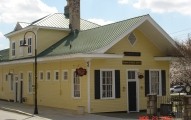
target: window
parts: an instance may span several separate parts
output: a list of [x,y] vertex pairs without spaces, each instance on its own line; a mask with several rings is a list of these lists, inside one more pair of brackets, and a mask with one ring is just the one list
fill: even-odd
[[22,81],[23,77],[23,73],[20,73],[20,78]]
[[67,80],[68,78],[68,71],[64,70],[63,71],[63,80]]
[[28,38],[28,54],[32,54],[32,38]]
[[46,74],[46,80],[50,80],[50,71],[47,71]]
[[40,71],[39,74],[39,79],[42,80],[44,79],[44,76],[43,71]]
[[134,80],[136,78],[135,75],[135,71],[128,71],[128,80]]
[[31,93],[33,92],[33,81],[32,78],[33,80],[32,76],[32,72],[28,72],[28,92]]
[[73,97],[78,98],[80,97],[80,77],[76,74],[76,70],[74,73],[73,71]]
[[15,56],[15,50],[16,52],[15,47],[15,42],[12,42],[12,56]]
[[21,47],[23,44],[23,40],[20,40],[20,48],[19,46],[20,52],[20,56],[23,56],[23,47]]
[[120,82],[120,70],[95,70],[94,73],[94,89],[95,99],[109,99],[120,98],[121,89]]
[[114,71],[112,70],[102,70],[101,73],[101,83],[100,81],[101,87],[101,98],[113,98],[114,96]]
[[160,71],[156,70],[152,70],[151,72],[150,70],[150,93],[153,94],[161,95],[161,84]]
[[54,74],[54,80],[59,80],[59,71],[55,71]]
[[9,75],[10,81],[10,90],[13,91],[14,82],[13,75]]
[[166,94],[166,71],[164,70],[145,70],[145,76],[144,74],[145,82],[145,96],[147,96],[149,94],[156,94],[160,96],[163,95],[161,96],[165,96]]

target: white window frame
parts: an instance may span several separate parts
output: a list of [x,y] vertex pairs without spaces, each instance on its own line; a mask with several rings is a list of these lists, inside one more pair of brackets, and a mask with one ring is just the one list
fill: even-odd
[[[100,98],[103,99],[115,99],[115,70],[113,69],[101,69],[100,72]],[[112,72],[112,77],[111,75],[112,79],[112,89],[111,87],[112,91],[112,96],[110,97],[108,96],[104,97],[103,94],[103,72]]]
[[[158,96],[162,96],[162,84],[161,71],[160,69],[150,69],[149,72],[149,85],[150,89],[149,93],[152,94],[157,94]],[[158,75],[159,83],[158,82],[159,86],[158,84],[159,93],[153,93],[151,87],[152,89],[151,85],[152,87],[152,82],[151,78],[152,76],[151,75],[153,71],[155,71],[159,73]],[[155,88],[156,88],[156,87],[155,86]]]
[[[51,73],[48,69],[48,71],[46,71],[46,80],[49,81],[51,80]],[[48,72],[50,76],[49,77],[48,79]]]
[[23,40],[20,40],[20,44],[19,42],[20,46],[19,45],[20,52],[19,50],[20,53],[19,54],[20,56],[24,56],[24,47],[20,47],[23,45]]
[[28,85],[28,93],[31,94],[33,93],[33,75],[32,71],[29,71],[27,75]]
[[10,91],[13,92],[14,90],[14,76],[11,72],[11,75],[8,75],[8,78],[10,82]]
[[[80,99],[81,97],[81,83],[80,76],[75,76],[75,72],[77,71],[73,70],[72,71],[72,97],[75,99]],[[76,96],[75,92],[76,90],[76,92],[79,91],[79,96]],[[79,79],[79,83],[77,84],[75,84],[76,80],[76,77],[78,81]],[[79,89],[75,90],[76,87],[74,86],[78,86],[78,88]]]
[[68,70],[63,70],[62,73],[62,80],[64,81],[68,80]]
[[44,80],[44,72],[43,71],[39,71],[39,80],[42,81]]
[[[60,73],[59,70],[54,70],[54,79],[55,81],[59,81],[60,77]],[[58,74],[58,75],[55,74],[59,73]],[[58,77],[58,78],[57,79],[57,77]]]
[[[11,43],[11,56],[14,57],[16,56],[16,42],[15,41],[12,41],[12,43]],[[13,46],[15,46],[13,47]],[[14,45],[13,44],[14,44]],[[14,54],[13,54],[14,53]]]
[[28,55],[32,55],[32,37],[28,37],[27,41],[28,43]]
[[20,81],[22,81],[24,77],[24,76],[23,72],[20,72],[19,75]]

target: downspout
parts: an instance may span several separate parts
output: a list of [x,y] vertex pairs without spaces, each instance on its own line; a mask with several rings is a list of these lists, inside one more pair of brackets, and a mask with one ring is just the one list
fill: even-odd
[[91,94],[90,90],[91,82],[90,83],[91,77],[90,71],[91,73],[90,69],[91,71],[91,59],[87,59],[86,61],[87,67],[87,100],[88,98],[87,102],[88,100],[87,105],[88,106],[87,111],[89,113],[91,113],[91,95],[90,92]]

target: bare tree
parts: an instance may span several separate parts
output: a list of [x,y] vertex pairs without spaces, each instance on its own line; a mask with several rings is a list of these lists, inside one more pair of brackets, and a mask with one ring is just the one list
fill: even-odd
[[180,43],[177,42],[176,44],[178,49],[181,54],[182,55],[176,58],[178,59],[174,59],[171,63],[170,69],[170,73],[171,85],[179,84],[190,85],[191,85],[191,39],[189,39],[184,42]]

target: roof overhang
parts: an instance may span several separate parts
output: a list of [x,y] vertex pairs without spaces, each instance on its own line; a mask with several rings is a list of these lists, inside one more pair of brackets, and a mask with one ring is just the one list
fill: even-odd
[[157,61],[170,61],[178,59],[178,57],[154,57],[154,60]]
[[5,37],[9,38],[10,37],[17,34],[28,31],[28,30],[35,29],[44,29],[57,30],[70,31],[70,29],[64,28],[60,28],[50,27],[38,26],[33,25],[29,26],[17,31],[15,31],[5,34]]
[[[79,53],[77,54],[66,55],[50,56],[37,58],[37,62],[55,61],[56,60],[71,60],[76,59],[74,60],[79,59],[86,59],[84,60],[89,59],[108,59],[106,58],[114,59],[123,58],[123,55],[109,54],[89,54]],[[24,59],[9,61],[0,63],[0,65],[5,65],[20,64],[32,63],[34,62],[34,58],[30,58],[28,59]]]
[[163,52],[171,55],[174,54],[178,54],[178,52],[176,53],[172,53],[176,50],[177,50],[175,42],[158,24],[148,15],[147,16],[137,23],[132,27],[129,29],[123,34],[117,38],[112,43],[108,45],[103,48],[93,51],[93,53],[104,53],[117,43],[123,38],[132,32],[136,29],[140,30],[157,48]]

